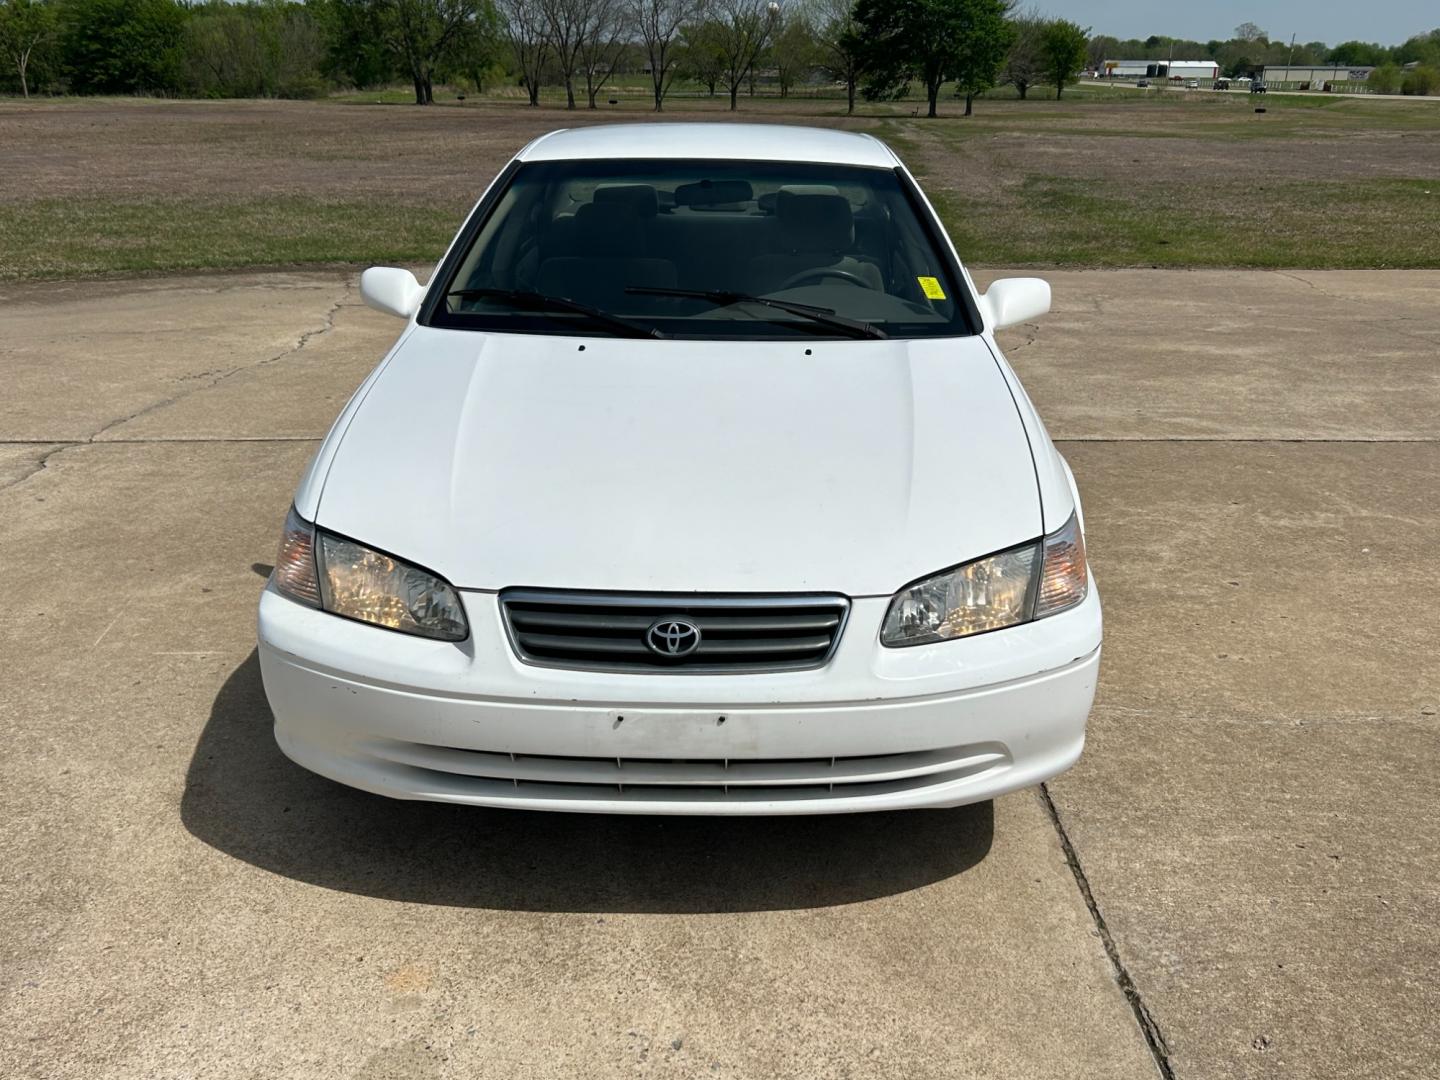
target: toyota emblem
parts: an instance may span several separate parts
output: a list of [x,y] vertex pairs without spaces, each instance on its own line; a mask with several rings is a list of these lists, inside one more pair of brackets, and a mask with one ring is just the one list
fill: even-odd
[[671,617],[658,620],[651,624],[645,633],[645,643],[652,652],[665,658],[678,659],[693,654],[700,645],[702,636],[700,629],[695,623],[687,619],[676,617]]

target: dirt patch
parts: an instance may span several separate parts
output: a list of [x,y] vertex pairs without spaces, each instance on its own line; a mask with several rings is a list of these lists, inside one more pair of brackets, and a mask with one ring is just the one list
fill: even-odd
[[[0,162],[8,182],[0,186],[0,202],[27,202],[42,198],[170,196],[185,199],[299,195],[329,199],[393,197],[432,206],[467,207],[505,162],[534,137],[557,128],[605,122],[650,120],[654,114],[634,106],[599,113],[503,104],[431,107],[267,101],[221,102],[167,102],[95,100],[29,106],[0,104]],[[773,105],[733,115],[713,107],[666,110],[664,120],[777,120],[783,113]],[[867,121],[837,115],[800,115],[786,108],[785,121],[862,127]]]

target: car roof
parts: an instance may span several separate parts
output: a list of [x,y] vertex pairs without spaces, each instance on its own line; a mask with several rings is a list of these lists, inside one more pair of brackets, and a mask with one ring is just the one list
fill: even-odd
[[900,161],[882,141],[866,134],[832,129],[768,124],[726,123],[658,123],[600,124],[552,132],[531,142],[517,157],[523,161],[626,159],[675,159],[808,162],[893,169]]

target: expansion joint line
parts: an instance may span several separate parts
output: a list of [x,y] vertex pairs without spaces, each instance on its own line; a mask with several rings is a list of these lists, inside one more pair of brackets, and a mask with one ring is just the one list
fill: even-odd
[[1122,960],[1118,948],[1101,912],[1075,849],[1065,829],[1047,785],[1043,783],[1039,785],[1040,799],[1059,839],[1066,860],[1089,912],[1112,968],[1113,975],[1124,995],[1145,1040],[1161,1080],[1176,1080],[1170,1057],[1169,1047]]

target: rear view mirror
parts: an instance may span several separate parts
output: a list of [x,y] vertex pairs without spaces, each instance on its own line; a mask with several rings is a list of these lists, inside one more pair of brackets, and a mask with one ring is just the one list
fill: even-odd
[[707,207],[728,206],[745,203],[753,199],[753,188],[749,181],[742,180],[706,180],[680,185],[674,190],[675,205],[699,208]]
[[1051,306],[1051,288],[1045,280],[1037,278],[1007,278],[994,281],[980,300],[980,306],[990,329],[1000,329],[1028,321],[1048,312]]
[[361,297],[367,306],[386,313],[408,319],[417,311],[425,290],[410,271],[391,267],[371,267],[363,272],[360,284]]

